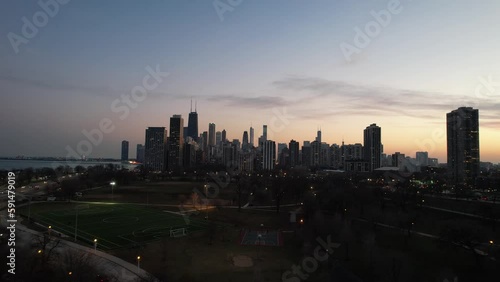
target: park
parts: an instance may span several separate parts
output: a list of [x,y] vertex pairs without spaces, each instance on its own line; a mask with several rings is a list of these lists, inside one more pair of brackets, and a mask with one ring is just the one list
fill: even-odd
[[[411,185],[392,192],[377,187],[368,181],[340,175],[313,177],[294,174],[254,175],[228,177],[224,172],[201,177],[197,176],[133,179],[117,175],[109,182],[97,183],[91,187],[84,186],[85,177],[61,182],[62,191],[51,189],[58,201],[34,201],[24,205],[20,211],[26,224],[59,240],[67,240],[111,254],[133,264],[140,262],[141,267],[162,281],[220,281],[221,274],[228,281],[286,281],[334,279],[341,281],[362,281],[368,279],[375,281],[432,281],[438,277],[452,281],[457,276],[462,281],[477,281],[477,277],[487,278],[496,275],[498,250],[494,242],[500,241],[496,229],[499,207],[493,204],[440,198],[420,189],[417,194]],[[328,242],[336,246],[326,254],[318,242]],[[81,197],[70,196],[80,190]],[[312,261],[316,257],[328,259]]]

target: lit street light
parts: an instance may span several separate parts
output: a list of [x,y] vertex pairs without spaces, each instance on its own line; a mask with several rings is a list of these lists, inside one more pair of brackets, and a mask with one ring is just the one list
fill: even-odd
[[110,183],[112,190],[112,203],[114,200],[114,186],[117,184],[115,183],[117,182],[114,181],[110,182]]
[[140,269],[140,263],[141,257],[139,256],[137,256],[137,266],[138,272]]
[[97,239],[94,239],[94,249],[96,252],[97,243]]

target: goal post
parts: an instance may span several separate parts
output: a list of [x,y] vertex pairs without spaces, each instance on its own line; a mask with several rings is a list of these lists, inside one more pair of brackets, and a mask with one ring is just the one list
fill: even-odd
[[182,228],[172,229],[171,227],[170,232],[170,237],[176,237],[174,238],[186,236],[187,234],[187,228]]

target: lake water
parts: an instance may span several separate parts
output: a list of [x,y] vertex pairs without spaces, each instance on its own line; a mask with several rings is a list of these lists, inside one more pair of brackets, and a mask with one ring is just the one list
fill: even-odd
[[0,160],[0,170],[6,170],[23,169],[31,167],[35,169],[47,167],[56,169],[55,168],[61,165],[67,165],[73,168],[79,165],[86,167],[100,165],[106,165],[110,163],[116,165],[122,166],[127,169],[132,169],[136,167],[136,165],[127,163],[123,164],[120,162],[109,162],[87,161],[53,161],[31,160]]

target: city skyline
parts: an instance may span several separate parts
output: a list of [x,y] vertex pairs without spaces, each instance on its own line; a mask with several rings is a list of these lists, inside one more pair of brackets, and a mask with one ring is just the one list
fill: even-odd
[[[346,146],[355,145],[363,145],[364,139],[362,130],[365,130],[370,127],[378,124],[370,124],[359,130],[361,137],[357,140],[355,139],[351,142],[347,142],[345,138],[342,138],[341,142],[325,140],[321,137],[325,133],[320,129],[314,130],[315,136],[308,138],[293,138],[287,141],[277,141],[268,137],[267,140],[271,140],[277,143],[275,144],[282,143],[288,144],[291,140],[299,143],[300,147],[304,146],[304,141],[307,142],[308,146],[314,141],[317,141],[320,137],[322,142],[331,145],[337,145],[341,146],[344,142]],[[432,156],[426,149],[428,148],[432,148],[439,139],[434,138],[434,143],[429,140],[422,139],[420,144],[418,144],[420,149],[416,149],[416,150],[412,152],[402,151],[388,151],[385,149],[383,135],[381,141],[383,150],[382,153],[389,155],[396,153],[402,153],[413,158],[415,158],[418,152],[424,151],[428,153],[430,157],[439,159],[439,163],[446,163],[447,155],[446,142],[446,131],[444,137],[445,147],[445,151],[443,156],[433,154]],[[122,159],[123,151],[123,142],[129,143],[135,146],[140,145],[144,146],[145,142],[144,137],[138,138],[131,137],[127,139],[138,139],[137,143],[127,141],[120,141],[121,146],[121,150],[115,150],[117,155],[116,157],[111,155],[98,156],[86,155],[81,155],[81,157],[90,158],[111,158]],[[1,157],[15,157],[19,156],[28,157],[69,157],[69,155],[63,156],[56,156],[44,155],[32,156],[22,155],[16,154],[18,155],[12,155],[0,156]],[[226,139],[230,142],[233,140],[238,140],[243,143],[242,134],[243,136],[246,130],[244,130],[239,137],[234,134],[234,138],[232,138],[233,134],[228,134],[230,135]],[[203,131],[209,132],[210,125],[213,124],[215,133],[215,126],[216,128],[218,124],[212,123],[208,123],[206,130],[200,129],[200,136]],[[149,126],[142,131],[148,128],[166,128],[164,129],[170,128],[168,124],[164,126]],[[263,130],[257,131],[257,135],[261,137],[264,132]],[[274,132],[266,130],[266,135],[269,136],[269,132],[272,137]],[[181,119],[185,116],[181,114],[177,114],[172,116],[180,117]],[[198,122],[198,112],[190,112],[188,114],[196,113],[196,118]],[[484,161],[495,163],[500,163],[500,161],[498,162],[480,159]],[[270,127],[267,125],[262,125],[265,129]],[[169,117],[169,123],[171,123],[172,117]],[[222,131],[217,131],[216,133],[220,133]],[[128,154],[133,157],[134,154]]]
[[[492,1],[477,3],[457,1],[452,5],[430,1],[401,1],[401,13],[392,15],[390,23],[357,54],[347,60],[340,47],[344,43],[352,45],[358,29],[375,20],[373,14],[387,8],[388,1],[372,1],[368,3],[336,2],[320,4],[246,1],[220,18],[211,3],[177,2],[142,4],[134,3],[109,4],[96,9],[97,1],[69,2],[26,44],[21,44],[16,54],[6,35],[0,49],[0,56],[5,63],[0,66],[0,91],[10,96],[1,106],[2,128],[10,137],[0,140],[0,156],[68,156],[68,146],[74,150],[79,142],[87,139],[82,132],[98,129],[101,119],[111,119],[114,130],[103,135],[102,142],[92,147],[91,157],[120,157],[119,142],[127,139],[132,147],[143,142],[144,128],[159,126],[168,128],[170,115],[181,113],[187,122],[190,99],[197,100],[198,132],[208,131],[208,122],[226,130],[228,139],[241,139],[243,132],[254,126],[256,139],[261,135],[262,125],[268,124],[268,139],[281,143],[314,141],[317,127],[322,128],[322,140],[331,144],[363,142],[362,129],[373,122],[384,128],[382,144],[387,155],[398,151],[414,157],[416,151],[427,151],[442,162],[446,161],[446,113],[463,106],[479,109],[481,160],[500,163],[500,153],[495,143],[500,137],[498,69],[500,40],[490,35],[499,33],[496,22],[500,4]],[[38,3],[8,2],[0,13],[3,23],[0,32],[21,34],[24,16],[31,20],[33,14],[41,9]],[[156,81],[151,73],[166,73],[145,99],[126,108],[122,97],[127,95],[150,74],[150,85]],[[467,23],[463,18],[478,18]]]

